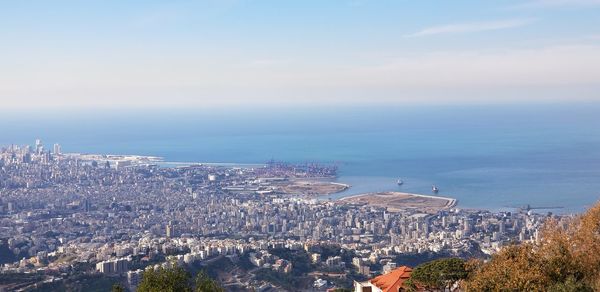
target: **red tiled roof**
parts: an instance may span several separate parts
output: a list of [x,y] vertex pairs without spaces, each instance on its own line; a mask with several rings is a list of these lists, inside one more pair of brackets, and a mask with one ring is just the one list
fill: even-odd
[[403,266],[393,270],[387,274],[378,276],[368,281],[385,292],[394,292],[398,291],[400,287],[404,284],[405,281],[409,279],[412,271],[412,269],[406,266]]

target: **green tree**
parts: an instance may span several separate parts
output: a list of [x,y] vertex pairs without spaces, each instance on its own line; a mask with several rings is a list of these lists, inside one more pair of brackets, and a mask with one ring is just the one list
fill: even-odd
[[594,290],[584,282],[576,280],[572,277],[568,277],[564,282],[555,284],[548,289],[549,292],[593,292]]
[[214,280],[207,275],[204,271],[200,271],[197,275],[195,279],[195,291],[198,292],[224,292],[225,290]]
[[466,265],[464,260],[457,258],[447,258],[432,261],[418,266],[414,269],[411,275],[411,281],[420,286],[431,289],[437,289],[444,290],[445,288],[449,288],[454,284],[459,281],[467,278],[468,272],[466,269]]
[[189,273],[180,267],[166,269],[160,268],[156,271],[152,269],[145,271],[142,276],[142,280],[139,285],[137,291],[142,292],[191,292],[192,290],[190,279],[191,277]]
[[112,287],[112,292],[124,292],[126,291],[124,287],[120,284],[119,283],[115,283]]

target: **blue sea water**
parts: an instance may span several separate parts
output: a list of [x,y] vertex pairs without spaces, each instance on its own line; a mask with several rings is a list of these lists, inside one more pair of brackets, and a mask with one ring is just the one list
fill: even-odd
[[[66,152],[154,155],[163,157],[168,161],[261,164],[271,159],[295,162],[313,161],[338,164],[340,171],[339,181],[353,185],[348,191],[330,196],[336,198],[365,192],[391,190],[430,194],[432,183],[440,187],[440,195],[458,198],[460,207],[496,209],[527,204],[534,206],[564,206],[559,212],[579,212],[600,199],[600,104],[557,104],[529,105],[434,106],[310,107],[293,108],[289,107],[180,110],[117,110],[4,113],[0,118],[0,145],[32,143],[39,136],[48,147],[59,142]],[[396,185],[398,177],[406,183],[400,187]]]

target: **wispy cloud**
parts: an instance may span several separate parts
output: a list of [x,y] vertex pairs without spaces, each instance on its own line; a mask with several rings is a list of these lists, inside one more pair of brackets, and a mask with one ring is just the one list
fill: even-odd
[[600,5],[600,0],[530,0],[523,3],[519,4],[513,7],[520,8],[525,8],[546,7],[572,7],[589,6]]
[[533,18],[527,18],[525,19],[511,19],[491,21],[481,22],[476,22],[452,24],[437,26],[426,28],[411,34],[405,35],[405,37],[418,37],[434,35],[445,34],[468,33],[507,29],[524,26],[535,21]]
[[127,52],[117,51],[100,59],[86,56],[70,55],[62,59],[27,53],[16,59],[4,54],[0,55],[0,61],[4,66],[0,72],[0,103],[3,108],[82,106],[129,107],[148,106],[187,106],[191,107],[295,103],[317,104],[331,102],[408,102],[481,101],[530,100],[582,100],[599,101],[598,90],[600,86],[600,44],[573,43],[520,49],[514,48],[483,50],[475,48],[466,51],[446,50],[408,54],[397,52],[395,56],[383,56],[376,54],[357,63],[354,56],[340,59],[346,64],[342,67],[335,61],[316,62],[304,56],[290,55],[289,59],[239,58],[235,55],[209,56],[194,51],[175,55],[153,55],[146,51],[134,56]]

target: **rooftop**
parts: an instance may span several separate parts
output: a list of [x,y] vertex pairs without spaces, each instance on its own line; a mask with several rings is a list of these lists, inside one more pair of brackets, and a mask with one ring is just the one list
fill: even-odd
[[406,266],[403,266],[393,270],[389,273],[382,275],[376,277],[368,281],[385,292],[390,291],[399,291],[399,288],[403,285],[405,281],[409,279],[411,275],[412,269]]

